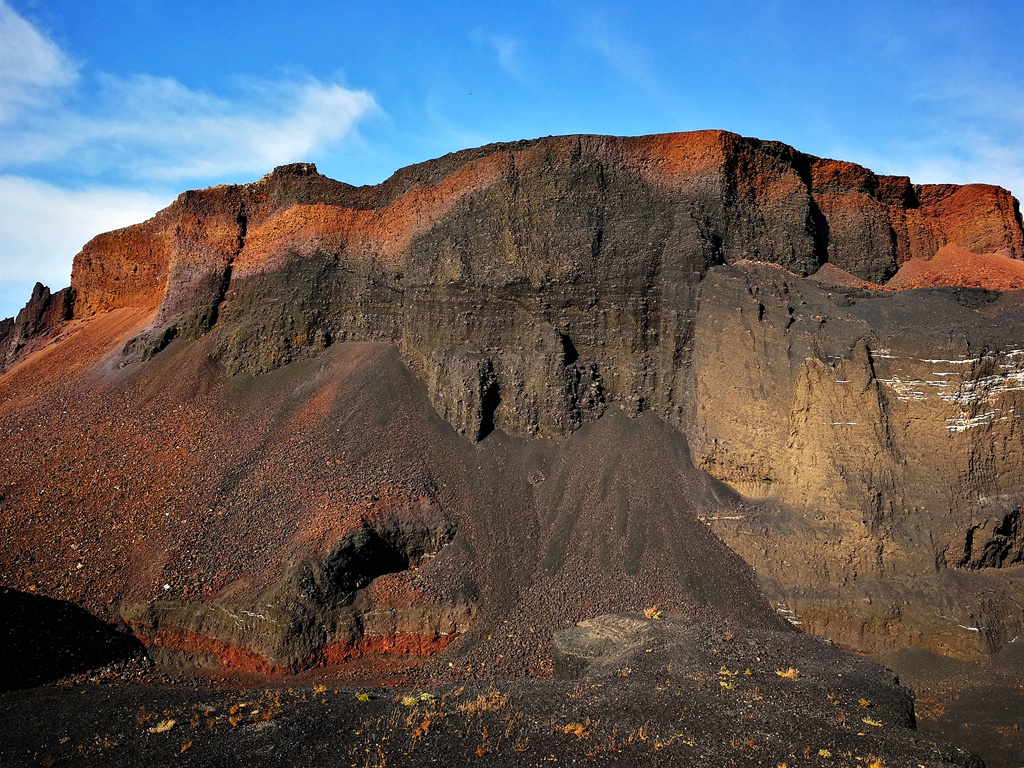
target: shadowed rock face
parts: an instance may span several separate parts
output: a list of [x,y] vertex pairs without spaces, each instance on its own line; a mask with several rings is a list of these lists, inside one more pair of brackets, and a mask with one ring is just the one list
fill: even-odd
[[770,267],[752,265],[714,270],[704,282],[693,356],[697,405],[695,423],[689,428],[696,464],[750,499],[765,500],[733,520],[723,516],[712,523],[717,533],[756,568],[773,599],[805,627],[854,648],[876,650],[918,645],[954,655],[969,656],[1001,648],[1021,633],[1020,590],[1020,483],[1021,337],[1024,321],[1016,295],[965,289],[916,291],[892,294],[818,285]]
[[[972,257],[1003,274],[1024,255],[1019,208],[1008,191],[988,186],[927,186],[720,131],[635,138],[563,137],[482,147],[403,169],[379,186],[357,188],[325,178],[307,163],[282,167],[255,183],[188,192],[148,222],[94,238],[74,261],[72,317],[34,323],[35,345],[9,356],[0,421],[7,474],[0,501],[7,527],[0,555],[8,580],[123,616],[153,646],[255,669],[291,669],[395,646],[432,652],[463,636],[446,654],[472,669],[514,674],[545,669],[550,631],[596,614],[660,605],[714,607],[730,620],[767,628],[786,618],[852,647],[879,652],[910,644],[960,656],[990,652],[1022,632],[1019,356],[1024,307],[1016,293],[960,288],[897,292],[879,288],[908,265],[969,274]],[[381,544],[394,569],[337,568],[364,540]],[[723,546],[711,529],[753,567],[779,614],[765,607],[750,569]],[[94,560],[52,542],[87,544]],[[9,322],[0,341],[20,337]]]
[[5,588],[0,590],[0,613],[3,617],[3,626],[0,630],[0,647],[4,660],[0,675],[0,692],[36,686],[109,665],[136,659],[144,655],[144,648],[135,637],[112,629],[110,625],[77,606],[61,601]]

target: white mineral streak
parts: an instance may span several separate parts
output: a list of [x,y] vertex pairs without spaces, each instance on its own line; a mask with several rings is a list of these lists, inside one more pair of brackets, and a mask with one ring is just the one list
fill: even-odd
[[886,349],[871,351],[874,360],[905,360],[914,365],[974,366],[986,359],[997,361],[1001,368],[999,373],[977,378],[970,378],[970,367],[960,371],[931,371],[931,379],[912,378],[895,374],[877,381],[893,390],[898,400],[912,402],[935,400],[952,405],[955,412],[945,419],[945,428],[952,433],[959,433],[998,421],[1017,417],[1013,408],[1002,409],[996,399],[1006,393],[1024,391],[1024,349],[1013,349],[1003,353],[989,353],[975,358],[953,359],[933,359],[901,357]]
[[803,622],[799,621],[795,613],[784,604],[780,603],[776,608],[777,612],[790,623],[795,626],[799,626],[803,624]]
[[[923,400],[927,399],[926,391],[923,388],[927,386],[927,382],[920,380],[904,380],[895,375],[894,377],[878,379],[880,383],[884,384],[895,390],[898,400],[907,401]],[[943,386],[948,382],[942,382]]]
[[998,411],[989,411],[978,416],[966,418],[946,418],[946,430],[953,432],[963,432],[971,428],[988,424],[993,422]]

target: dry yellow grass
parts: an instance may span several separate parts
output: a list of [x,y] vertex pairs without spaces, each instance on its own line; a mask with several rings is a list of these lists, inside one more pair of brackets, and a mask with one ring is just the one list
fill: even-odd
[[481,694],[473,701],[458,706],[457,711],[469,714],[498,711],[508,705],[509,700],[507,695],[501,693],[495,689],[491,689],[485,694]]
[[576,722],[572,722],[562,727],[562,732],[566,734],[571,734],[576,736],[579,738],[584,738],[589,735],[589,731],[584,724]]
[[172,729],[177,722],[173,719],[167,719],[160,722],[156,725],[148,729],[148,732],[156,734],[157,733],[163,733]]

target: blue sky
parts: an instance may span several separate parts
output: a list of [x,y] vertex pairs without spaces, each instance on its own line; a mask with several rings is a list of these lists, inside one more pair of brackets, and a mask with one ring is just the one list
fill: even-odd
[[915,182],[992,182],[1024,195],[1024,0],[953,2],[934,0],[627,2],[528,0],[515,4],[475,2],[391,3],[236,0],[0,0],[0,318],[17,313],[37,279],[56,289],[68,285],[72,257],[93,234],[146,219],[185,189],[255,180],[281,163],[311,160],[327,175],[354,184],[379,182],[403,165],[493,141],[572,133],[639,134],[714,128],[785,142],[809,153],[856,161],[879,172],[910,175]]

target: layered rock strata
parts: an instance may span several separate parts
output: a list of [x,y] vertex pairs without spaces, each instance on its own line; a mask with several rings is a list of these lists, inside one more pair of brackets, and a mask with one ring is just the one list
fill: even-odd
[[[1021,594],[1019,341],[1024,320],[1018,295],[979,288],[897,292],[873,290],[902,270],[954,249],[960,265],[1017,263],[1024,253],[1019,207],[1009,192],[995,187],[923,185],[722,131],[634,138],[564,137],[482,147],[404,169],[379,186],[357,188],[327,179],[306,163],[280,168],[256,183],[186,193],[147,223],[97,237],[75,258],[72,319],[51,318],[41,325],[67,338],[8,358],[4,419],[9,476],[1,502],[8,520],[37,520],[13,536],[0,557],[8,581],[56,590],[94,606],[109,599],[151,644],[226,658],[239,646],[269,669],[302,667],[337,642],[350,655],[375,632],[422,637],[426,649],[475,622],[489,630],[559,594],[548,630],[598,611],[634,610],[666,590],[677,604],[717,605],[735,620],[766,626],[783,618],[862,650],[881,651],[908,644],[964,656],[995,650],[1024,630]],[[439,548],[387,546],[403,564],[436,551],[415,590],[424,597],[384,616],[336,559],[355,539],[413,523]],[[62,583],[65,556],[46,551],[59,517],[84,509],[97,548],[122,524],[160,532],[160,546],[137,540],[112,571]],[[538,668],[545,646],[519,635],[502,653],[481,653],[462,643],[468,658],[509,670]],[[58,442],[41,451],[26,430],[71,430],[93,450],[85,456]],[[705,523],[753,566],[780,615],[764,611],[745,567],[729,558]],[[93,477],[122,478],[130,490],[106,497],[75,485],[84,466]],[[611,575],[635,589],[588,588]],[[62,384],[44,391],[60,351]],[[192,463],[182,466],[152,459],[154,448]],[[269,569],[237,559],[271,557]]]

